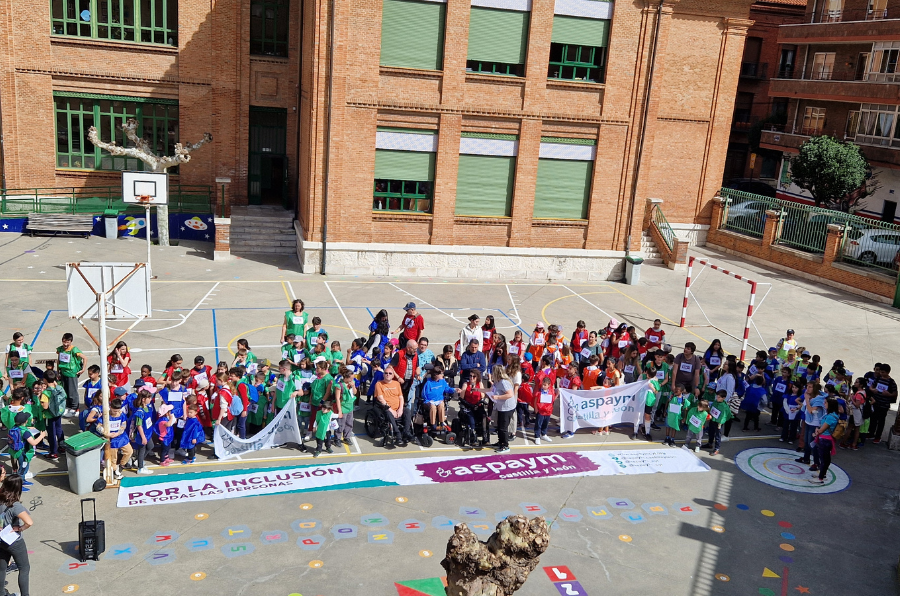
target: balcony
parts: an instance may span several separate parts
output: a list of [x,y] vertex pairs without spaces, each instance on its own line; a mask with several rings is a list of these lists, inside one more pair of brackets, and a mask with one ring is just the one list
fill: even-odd
[[743,62],[741,66],[740,77],[747,79],[762,80],[766,79],[768,75],[768,63],[747,62]]
[[[813,134],[826,134],[835,136],[839,139],[843,138],[843,131],[829,130],[831,129],[806,130],[799,126],[795,130],[788,132],[777,130],[763,130],[761,134],[760,147],[773,150],[791,153],[797,153],[801,145]],[[861,145],[862,152],[873,165],[892,168],[900,168],[900,148],[894,148],[882,146]],[[774,128],[783,128],[775,126]]]
[[779,26],[778,43],[783,44],[834,43],[858,43],[862,41],[885,41],[900,40],[900,7],[893,7],[878,11],[855,10],[822,11],[814,16],[814,22]]
[[[769,95],[773,97],[788,97],[859,103],[900,104],[900,72],[887,75],[876,73],[860,73],[855,70],[836,70],[828,68],[817,67],[804,73],[798,69],[780,69],[778,78],[771,79],[769,87]],[[894,82],[869,80],[875,78],[895,78]]]

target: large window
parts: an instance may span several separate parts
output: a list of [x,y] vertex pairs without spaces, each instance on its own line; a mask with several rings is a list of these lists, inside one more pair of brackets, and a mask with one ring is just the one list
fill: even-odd
[[252,0],[251,5],[250,28],[250,53],[254,55],[281,56],[285,58],[288,54],[289,0]]
[[437,2],[402,0],[383,0],[380,65],[431,70],[442,70],[445,14],[446,4]]
[[866,80],[880,82],[900,82],[900,69],[898,69],[898,58],[900,58],[900,42],[879,42],[874,45],[871,55]]
[[466,67],[469,71],[503,75],[524,76],[527,50],[527,40],[529,17],[529,12],[509,10],[502,10],[477,6],[472,6],[470,14],[468,51]]
[[177,46],[177,0],[51,0],[51,31],[55,35],[83,37],[117,41],[139,42]]
[[376,135],[375,174],[372,209],[377,211],[432,213],[433,185],[435,173],[437,138],[436,131],[412,129],[379,128]]
[[835,56],[835,52],[823,52],[821,53],[815,53],[814,55],[810,78],[814,80],[831,80],[834,68]]
[[815,107],[806,107],[804,113],[800,133],[802,135],[816,136],[821,134],[824,126],[826,109]]
[[54,97],[55,105],[57,148],[57,168],[64,168],[98,170],[143,170],[143,162],[133,158],[115,157],[93,145],[87,138],[88,129],[95,125],[102,141],[113,141],[122,146],[133,146],[120,127],[129,118],[136,118],[138,122],[137,134],[159,155],[174,155],[174,145],[178,142],[178,106],[175,100],[146,99],[71,93],[56,93]]
[[549,78],[603,83],[605,78],[606,54],[609,32],[609,20],[583,18],[560,15],[554,15],[548,75]]
[[897,106],[872,104],[862,104],[859,114],[859,121],[856,136],[856,142],[868,144],[888,146],[892,144],[892,137],[896,146],[895,130],[897,121]]
[[586,219],[587,215],[593,171],[593,161],[595,154],[593,141],[561,138],[542,138],[538,164],[533,217],[540,219],[566,219],[579,220]]

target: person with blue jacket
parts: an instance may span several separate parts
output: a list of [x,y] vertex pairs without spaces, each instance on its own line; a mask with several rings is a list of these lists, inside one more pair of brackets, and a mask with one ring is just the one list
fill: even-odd
[[[124,404],[121,398],[117,397],[110,402],[109,425],[109,430],[108,434],[104,434],[105,438],[109,439],[111,450],[118,451],[118,464],[112,473],[116,479],[121,479],[122,475],[121,468],[126,465],[133,453],[127,434],[128,426],[128,417],[123,408]],[[101,424],[97,426],[102,434],[103,425]]]
[[759,421],[760,413],[760,404],[764,402],[767,394],[765,386],[765,380],[762,373],[754,376],[750,379],[751,383],[750,387],[745,392],[744,397],[740,405],[740,410],[744,411],[745,414],[742,431],[746,432],[751,421],[754,423],[754,431],[760,431]]
[[440,364],[436,364],[430,371],[430,375],[424,383],[422,387],[422,398],[428,413],[429,427],[436,430],[443,430],[445,419],[445,400],[447,396],[451,396],[455,394],[455,390],[451,388],[444,378],[444,369]]
[[484,353],[479,348],[478,341],[471,339],[466,350],[461,354],[459,363],[460,369],[460,386],[470,379],[470,372],[474,370],[478,372],[480,377],[483,377],[487,368],[487,364]]
[[187,417],[181,438],[180,449],[186,452],[186,456],[182,463],[184,465],[195,463],[196,448],[205,441],[205,435],[202,424],[197,417],[199,408],[195,405],[190,405],[187,409]]

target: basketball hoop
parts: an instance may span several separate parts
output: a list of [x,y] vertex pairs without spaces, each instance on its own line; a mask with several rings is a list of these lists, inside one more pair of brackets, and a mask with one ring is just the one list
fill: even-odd
[[152,204],[153,197],[149,195],[140,195],[136,197],[136,203],[143,206],[148,207]]

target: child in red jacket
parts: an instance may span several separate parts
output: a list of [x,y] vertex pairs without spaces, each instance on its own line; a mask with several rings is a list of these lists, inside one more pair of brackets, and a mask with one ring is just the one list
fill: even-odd
[[517,402],[516,406],[518,431],[522,432],[524,440],[525,438],[525,428],[528,424],[530,415],[529,410],[529,406],[533,401],[533,392],[529,377],[523,370],[522,377],[522,382],[519,387],[517,397]]
[[533,406],[536,412],[537,416],[535,424],[534,437],[535,445],[541,445],[541,438],[551,443],[551,439],[547,436],[547,432],[551,415],[553,411],[553,405],[557,397],[556,392],[553,386],[553,379],[549,376],[545,376],[541,382],[540,388],[533,397]]

